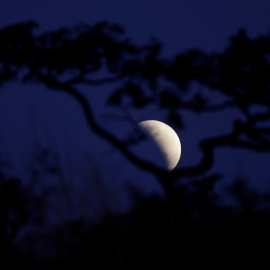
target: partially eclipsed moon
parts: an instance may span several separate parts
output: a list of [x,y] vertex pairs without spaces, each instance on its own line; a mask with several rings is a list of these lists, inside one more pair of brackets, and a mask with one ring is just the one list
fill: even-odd
[[148,121],[143,121],[139,123],[139,125],[155,142],[158,146],[164,158],[166,163],[166,167],[169,171],[173,170],[179,161],[181,154],[181,144],[179,138],[176,133],[171,127],[164,123],[159,121],[153,120],[146,120]]

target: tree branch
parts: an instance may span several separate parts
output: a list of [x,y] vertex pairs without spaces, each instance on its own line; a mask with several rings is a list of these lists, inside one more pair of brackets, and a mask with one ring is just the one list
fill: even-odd
[[193,176],[201,174],[206,172],[212,167],[214,159],[214,150],[218,147],[224,147],[228,146],[231,147],[235,147],[253,150],[264,152],[270,150],[270,142],[266,143],[265,142],[257,143],[250,142],[246,140],[240,139],[233,133],[224,136],[220,136],[215,138],[207,139],[203,140],[200,144],[201,149],[203,153],[203,156],[199,164],[188,168],[185,168],[174,171],[171,173],[177,178],[182,177]]
[[163,186],[167,186],[169,182],[165,183],[165,178],[168,174],[167,171],[147,161],[143,160],[132,153],[128,148],[129,144],[126,142],[121,141],[101,127],[95,120],[92,113],[90,104],[84,95],[77,90],[75,88],[68,84],[61,83],[51,76],[47,76],[45,75],[39,74],[39,80],[49,87],[49,88],[59,90],[73,97],[80,105],[84,113],[87,122],[89,126],[94,132],[103,138],[108,141],[114,146],[122,152],[126,158],[135,164],[140,168],[144,170],[152,173],[157,176]]

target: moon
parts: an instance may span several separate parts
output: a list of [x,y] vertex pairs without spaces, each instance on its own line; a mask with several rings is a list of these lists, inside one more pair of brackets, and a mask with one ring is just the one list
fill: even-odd
[[154,141],[157,145],[163,156],[165,160],[166,166],[167,171],[172,171],[176,166],[180,159],[181,153],[181,145],[180,140],[178,136],[174,130],[171,127],[164,123],[156,120],[148,120],[140,122],[138,124]]

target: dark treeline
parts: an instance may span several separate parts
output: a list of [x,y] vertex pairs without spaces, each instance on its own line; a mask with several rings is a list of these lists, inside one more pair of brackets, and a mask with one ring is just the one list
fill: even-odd
[[[150,267],[187,268],[202,266],[219,267],[224,264],[259,262],[268,260],[270,234],[269,195],[250,191],[244,180],[235,181],[228,191],[237,204],[225,207],[214,192],[214,185],[220,179],[219,175],[208,175],[215,162],[214,150],[220,147],[236,147],[255,151],[266,152],[270,150],[269,106],[270,98],[270,35],[250,38],[243,29],[230,38],[227,48],[221,52],[205,53],[200,50],[192,49],[168,58],[161,57],[161,43],[154,40],[139,46],[126,36],[124,30],[118,25],[104,22],[91,26],[81,24],[71,28],[63,28],[52,32],[38,33],[36,23],[30,22],[6,27],[0,31],[0,81],[2,88],[10,81],[16,80],[22,83],[41,84],[54,91],[59,91],[72,97],[80,106],[90,129],[109,142],[140,169],[151,172],[164,189],[165,196],[145,198],[134,188],[129,189],[133,200],[133,206],[128,213],[107,212],[97,223],[82,217],[42,231],[29,233],[22,237],[22,231],[28,226],[45,223],[46,198],[37,198],[34,191],[23,186],[19,178],[11,178],[2,171],[0,181],[0,246],[3,265],[18,266],[24,269],[40,269],[83,265],[94,268],[111,267],[118,269],[133,269]],[[185,110],[201,114],[220,111],[230,108],[237,109],[242,117],[236,116],[229,131],[216,137],[202,138],[199,146],[202,152],[202,159],[191,166],[178,169],[169,173],[149,162],[139,158],[130,151],[129,146],[141,139],[135,128],[136,121],[127,112],[127,108],[144,109],[153,104],[165,111],[167,122],[175,128],[183,128],[188,125],[184,120]],[[82,85],[96,86],[107,85],[112,87],[107,104],[122,109],[123,117],[134,131],[134,135],[128,139],[121,139],[111,134],[94,117],[89,100],[79,90]],[[221,94],[219,102],[210,98],[213,92]],[[203,87],[195,90],[190,86],[194,82]],[[101,71],[103,78],[94,75]]]

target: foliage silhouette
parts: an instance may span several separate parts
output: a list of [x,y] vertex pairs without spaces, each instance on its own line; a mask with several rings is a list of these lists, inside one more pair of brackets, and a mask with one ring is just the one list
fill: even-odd
[[2,170],[0,176],[0,242],[1,264],[4,265],[9,265],[9,267],[16,267],[24,265],[28,266],[32,265],[32,260],[31,258],[26,261],[16,245],[16,243],[23,229],[30,224],[40,225],[44,220],[43,210],[44,204],[43,198],[37,197],[31,188],[22,184],[21,179],[6,176]]
[[[264,152],[270,150],[270,130],[266,123],[270,118],[269,93],[270,45],[270,36],[266,35],[253,39],[248,37],[243,29],[231,38],[228,47],[221,53],[205,53],[199,50],[193,49],[180,53],[169,59],[161,57],[161,44],[155,40],[141,46],[126,37],[124,31],[119,25],[103,22],[90,26],[82,24],[77,26],[39,34],[36,30],[38,24],[29,22],[10,26],[0,30],[0,82],[2,86],[10,80],[18,80],[22,83],[33,83],[45,85],[51,90],[63,92],[76,100],[82,109],[89,128],[121,151],[124,156],[140,168],[151,172],[163,187],[167,197],[167,201],[160,198],[140,198],[134,189],[132,193],[140,203],[129,214],[107,216],[97,225],[78,220],[51,230],[46,236],[54,251],[38,268],[86,263],[91,253],[90,265],[112,266],[118,269],[134,269],[146,264],[153,267],[162,266],[172,268],[176,264],[195,266],[202,264],[215,265],[213,257],[222,261],[247,260],[247,256],[258,259],[267,254],[265,249],[258,247],[269,242],[268,228],[270,223],[268,210],[259,208],[256,200],[249,204],[254,195],[243,192],[243,185],[235,185],[231,191],[240,203],[240,210],[219,205],[216,196],[212,194],[213,184],[219,177],[215,175],[205,177],[214,164],[214,150],[219,147],[235,147]],[[199,113],[212,113],[229,108],[238,109],[242,117],[236,116],[231,130],[227,133],[211,138],[202,139],[200,143],[202,158],[197,164],[168,173],[159,167],[134,155],[129,146],[141,139],[141,134],[134,132],[133,139],[123,140],[113,135],[94,118],[90,102],[79,89],[83,85],[91,86],[112,85],[112,93],[107,101],[107,105],[121,107],[125,116],[128,108],[144,109],[154,104],[167,113],[167,122],[176,127],[184,127],[184,111]],[[6,231],[8,216],[3,201],[1,210],[4,221],[1,226],[2,240],[7,236]],[[186,177],[197,177],[199,180],[186,185],[178,181]],[[220,94],[220,101],[211,99],[211,92]],[[5,189],[1,189],[1,201],[8,193]],[[201,88],[195,91],[192,86],[195,81]],[[134,120],[127,117],[130,126],[134,129]],[[35,249],[28,253],[37,256]],[[255,111],[256,106],[260,106],[260,111]],[[11,179],[8,185],[13,185]]]
[[[268,71],[269,67],[269,37],[265,36],[254,39],[248,38],[243,30],[231,38],[230,44],[224,52],[207,54],[197,50],[192,50],[177,55],[171,59],[164,59],[160,57],[161,44],[155,41],[142,46],[136,45],[124,35],[124,31],[120,26],[104,22],[92,26],[78,25],[71,29],[66,28],[38,35],[34,33],[35,23],[31,22],[23,24],[8,26],[0,32],[1,46],[1,83],[14,79],[19,79],[23,82],[32,82],[44,84],[51,89],[61,91],[73,97],[81,106],[90,128],[98,134],[121,150],[126,157],[145,169],[157,174],[162,172],[151,164],[138,159],[127,150],[128,142],[122,141],[108,133],[105,128],[100,126],[95,120],[92,113],[90,103],[77,88],[81,85],[99,85],[120,82],[120,86],[115,89],[108,101],[109,104],[125,107],[145,107],[149,104],[155,103],[162,109],[168,110],[168,122],[175,126],[183,124],[181,112],[186,109],[200,113],[221,110],[228,107],[239,109],[244,114],[245,119],[236,119],[232,131],[227,134],[203,140],[200,145],[203,154],[202,161],[190,168],[182,168],[172,173],[176,177],[180,176],[198,175],[210,169],[213,164],[213,149],[222,146],[240,147],[260,151],[269,151],[269,128],[257,128],[258,125],[268,120],[270,116],[269,111]],[[223,102],[217,104],[207,96],[207,91],[215,91],[221,93],[224,97]],[[208,88],[190,94],[189,85],[194,81]],[[259,105],[264,109],[264,113],[252,113],[253,105]],[[101,70],[105,71],[102,78],[95,79],[95,73]]]

